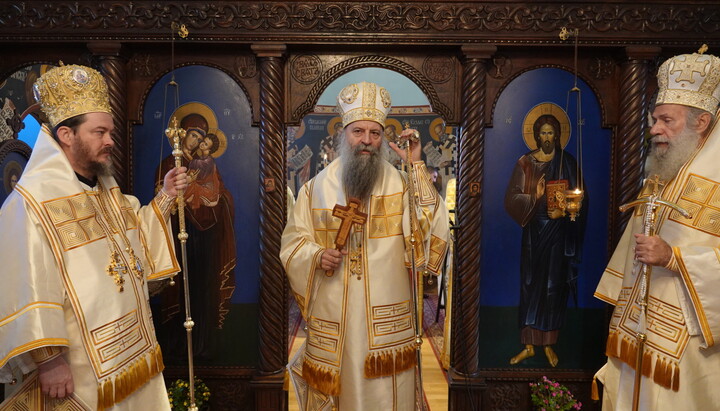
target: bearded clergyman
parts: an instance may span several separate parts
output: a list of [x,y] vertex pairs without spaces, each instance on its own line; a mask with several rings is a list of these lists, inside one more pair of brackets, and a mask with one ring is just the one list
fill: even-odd
[[34,91],[49,124],[43,124],[34,148],[21,179],[0,210],[0,230],[3,234],[0,250],[2,294],[0,298],[0,383],[25,378],[19,388],[0,406],[0,410],[171,410],[162,375],[163,362],[152,321],[147,283],[169,277],[180,270],[175,256],[169,219],[176,195],[187,186],[186,168],[182,167],[169,170],[157,195],[147,206],[141,206],[137,198],[122,193],[111,173],[114,125],[107,85],[102,75],[92,68],[76,65],[62,66],[47,70],[35,83]]
[[[628,410],[632,408],[635,373],[642,374],[637,394],[639,410],[679,409],[700,410],[717,409],[720,402],[720,350],[716,342],[720,337],[720,170],[720,128],[713,126],[720,96],[720,58],[695,53],[672,57],[661,65],[658,74],[659,91],[652,114],[651,147],[645,166],[647,177],[641,198],[656,192],[661,199],[675,204],[689,212],[693,218],[687,218],[669,207],[658,208],[654,236],[643,235],[643,212],[634,213],[598,285],[594,296],[615,306],[610,325],[606,349],[609,361],[596,375],[604,385],[603,410]],[[648,287],[642,287],[641,263],[652,268]],[[647,321],[640,320],[643,300],[640,296],[646,289],[648,294]],[[641,332],[647,336],[643,347],[635,336]]]
[[[302,187],[282,237],[281,256],[294,296],[307,323],[307,343],[301,350],[297,368],[307,391],[298,393],[301,409],[380,410],[415,410],[415,384],[416,346],[413,319],[410,238],[411,232],[410,215],[415,212],[418,222],[415,237],[418,241],[414,248],[415,264],[418,269],[438,274],[447,251],[448,229],[447,209],[428,177],[425,165],[420,159],[420,142],[411,142],[410,151],[413,171],[410,176],[392,167],[384,158],[389,151],[384,135],[385,120],[391,106],[390,95],[386,89],[375,84],[363,82],[345,87],[337,98],[344,129],[339,149],[340,156]],[[359,211],[367,216],[364,223],[354,222],[344,247],[335,249],[335,240],[343,220],[332,215],[335,205],[346,206],[351,198],[360,200]],[[410,208],[408,188],[411,182],[417,193]],[[407,153],[391,142],[388,146],[404,159]],[[417,131],[406,129],[400,136],[405,139]]]

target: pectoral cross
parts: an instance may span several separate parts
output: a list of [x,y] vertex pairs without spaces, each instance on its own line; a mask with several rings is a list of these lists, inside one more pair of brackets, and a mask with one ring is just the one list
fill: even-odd
[[127,268],[120,260],[119,256],[117,252],[113,252],[111,255],[111,261],[106,270],[108,275],[112,276],[115,283],[118,288],[118,292],[124,292],[124,280],[123,275],[127,273]]
[[[364,224],[367,219],[367,214],[360,211],[361,202],[358,198],[351,197],[348,202],[347,206],[336,204],[333,209],[333,216],[341,219],[341,224],[335,239],[335,250],[341,250],[345,246],[351,230],[352,224]],[[329,277],[333,275],[333,270],[327,270],[325,274]]]

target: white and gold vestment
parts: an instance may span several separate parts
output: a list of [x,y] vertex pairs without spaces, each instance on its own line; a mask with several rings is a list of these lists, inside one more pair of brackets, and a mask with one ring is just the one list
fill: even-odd
[[[690,213],[693,218],[687,218],[668,207],[658,207],[654,232],[671,246],[673,256],[667,267],[653,266],[649,277],[647,315],[643,325],[641,313],[641,285],[638,262],[634,258],[634,234],[643,233],[643,209],[636,209],[596,289],[595,297],[615,306],[606,347],[608,362],[596,375],[604,384],[603,410],[630,410],[632,406],[638,347],[636,334],[644,332],[647,337],[642,354],[641,382],[639,396],[639,410],[672,410],[677,409],[700,410],[717,409],[720,403],[720,349],[717,343],[720,336],[720,203],[720,168],[717,163],[720,150],[720,128],[715,124],[707,138],[701,140],[699,147],[660,193],[660,198],[678,205]],[[665,61],[658,71],[658,95],[655,105],[671,104],[682,105],[715,114],[720,100],[720,59],[700,52],[675,56]],[[675,144],[680,141],[679,136],[666,136]],[[640,196],[647,195],[652,191],[646,186]],[[693,123],[686,123],[684,127],[692,129]]]
[[[335,204],[348,205],[341,177],[343,160],[341,156],[302,187],[282,238],[281,257],[297,302],[307,323],[307,338],[302,365],[302,375],[311,389],[308,398],[298,398],[310,409],[317,409],[330,397],[339,397],[339,409],[414,410],[414,368],[416,360],[412,310],[412,286],[408,269],[410,265],[410,216],[408,208],[408,177],[383,160],[382,173],[362,211],[369,216],[363,225],[354,224],[346,247],[348,253],[330,278],[320,267],[320,257],[325,248],[334,248],[334,242],[341,220],[332,215]],[[438,275],[447,251],[448,227],[447,209],[428,178],[424,163],[419,162],[413,167],[418,196],[419,243],[416,247],[416,262],[419,272],[423,269]]]
[[[720,170],[717,166],[717,154],[720,150],[720,128],[716,127],[694,156],[664,188],[661,198],[675,203],[693,214],[690,220],[667,207],[659,208],[655,232],[672,247],[675,261],[673,272],[669,268],[653,266],[650,279],[646,345],[644,351],[640,403],[640,409],[709,409],[720,404],[720,350],[717,344],[720,333],[720,212]],[[605,388],[603,409],[630,410],[633,392],[634,368],[637,345],[635,336],[639,318],[639,283],[634,254],[634,233],[642,233],[642,210],[637,210],[633,215],[599,283],[594,296],[615,306],[611,321],[606,350],[608,362],[598,374]]]
[[156,339],[148,299],[147,281],[165,278],[180,270],[174,252],[169,216],[172,200],[161,194],[143,208],[135,197],[123,195],[112,176],[101,176],[94,188],[80,182],[63,152],[44,126],[22,177],[0,212],[0,262],[0,281],[4,288],[0,302],[0,381],[7,382],[15,375],[30,374],[23,385],[0,409],[41,409],[48,398],[40,393],[36,369],[31,353],[39,349],[61,349],[73,375],[75,393],[61,401],[55,400],[47,407],[73,410],[112,410],[170,409],[161,372],[163,368],[162,355]]

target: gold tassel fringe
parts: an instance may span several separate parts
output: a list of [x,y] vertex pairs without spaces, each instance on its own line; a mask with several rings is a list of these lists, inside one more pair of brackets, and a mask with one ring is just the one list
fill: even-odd
[[416,348],[414,344],[394,349],[369,353],[366,358],[365,363],[365,378],[373,378],[394,375],[400,372],[410,369],[416,365],[417,359]]
[[[678,391],[679,387],[679,364],[672,360],[655,355],[650,350],[643,353],[642,375],[652,379],[656,384],[674,391]],[[620,333],[613,331],[608,337],[606,348],[606,356],[613,357],[619,359],[634,369],[636,369],[638,343],[624,336],[620,342]]]
[[339,371],[323,366],[317,364],[309,361],[305,357],[302,367],[302,376],[310,386],[327,395],[334,396],[338,396],[340,393],[340,380]]
[[642,375],[649,378],[651,376],[652,364],[652,354],[648,351],[647,350],[643,353],[642,374]]
[[119,403],[125,399],[155,376],[159,374],[164,368],[160,346],[158,344],[153,350],[137,359],[114,376],[106,379],[98,384],[98,411],[110,408]]
[[593,378],[591,386],[591,399],[595,401],[599,401],[599,393],[598,384],[595,376]]

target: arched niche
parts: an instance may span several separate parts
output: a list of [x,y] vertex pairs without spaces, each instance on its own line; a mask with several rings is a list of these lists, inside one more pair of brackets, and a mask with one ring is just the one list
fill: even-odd
[[[429,167],[440,166],[437,190],[444,195],[447,182],[455,177],[456,153],[456,127],[449,126],[441,114],[436,111],[432,103],[436,97],[427,95],[425,90],[414,79],[395,70],[376,66],[359,68],[347,71],[308,96],[307,101],[314,104],[311,110],[304,111],[296,126],[289,126],[286,131],[287,140],[288,188],[296,197],[300,188],[337,157],[338,140],[344,138],[342,120],[337,110],[336,98],[340,91],[348,85],[364,81],[375,83],[387,89],[392,99],[392,108],[387,118],[385,130],[386,138],[390,139],[393,133],[399,134],[406,124],[420,132],[423,149],[422,157]],[[425,290],[429,297],[426,301],[424,326],[426,333],[424,344],[437,354],[426,354],[433,358],[424,358],[424,363],[431,361],[441,361],[445,356],[444,366],[448,365],[449,341],[442,336],[449,327],[444,327],[443,316],[438,314],[437,304],[445,301],[438,301],[439,283],[443,278],[425,277]],[[289,343],[291,360],[305,339],[304,324],[295,301],[289,303]],[[297,409],[295,394],[291,389],[290,396],[290,410]],[[398,168],[402,166],[399,158],[389,157],[389,161]],[[293,197],[288,197],[288,212],[293,205]],[[444,402],[430,407],[446,407]],[[447,390],[446,386],[437,389]],[[425,384],[426,390],[432,389]],[[433,365],[436,369],[442,365]]]
[[16,138],[33,148],[41,123],[47,121],[34,97],[33,86],[36,80],[54,65],[38,62],[33,62],[18,67],[5,78],[0,80],[0,110],[2,110],[2,118],[0,122],[0,140],[12,138]]
[[[225,71],[208,65],[188,64],[157,77],[144,93],[139,122],[132,127],[134,194],[145,203],[152,198],[165,171],[173,163],[171,143],[165,133],[175,115],[180,127],[187,130],[187,135],[200,132],[184,155],[183,165],[189,166],[192,181],[186,191],[186,225],[189,236],[187,245],[192,315],[196,325],[193,331],[196,367],[200,376],[214,375],[217,366],[236,368],[234,372],[254,365],[257,360],[257,309],[260,286],[258,278],[259,230],[259,131],[252,126],[251,103],[243,86]],[[184,346],[184,307],[182,303],[182,284],[178,276],[176,285],[167,287],[151,300],[158,338],[171,373],[178,374],[187,362]],[[218,193],[203,191],[200,186],[221,188]],[[203,152],[200,142],[211,142],[208,153]],[[178,87],[168,86],[173,79]],[[180,311],[173,316],[172,309]]]
[[[301,186],[329,164],[337,155],[337,142],[342,133],[341,119],[336,109],[336,96],[347,85],[363,81],[374,82],[387,89],[392,97],[392,107],[386,123],[385,135],[390,140],[407,125],[420,131],[423,148],[423,158],[429,168],[433,167],[438,169],[438,191],[444,196],[447,182],[455,177],[455,170],[457,157],[457,130],[449,124],[433,105],[433,96],[428,96],[425,90],[411,78],[397,71],[381,67],[365,67],[346,72],[327,85],[321,93],[310,94],[306,102],[316,101],[312,110],[306,112],[299,120],[299,126],[288,126],[287,137],[288,188],[296,195]],[[393,153],[389,153],[388,160],[400,168],[399,158]]]
[[[493,333],[480,334],[480,366],[484,373],[503,368],[513,371],[533,369],[581,370],[591,376],[602,363],[602,327],[586,327],[589,323],[602,324],[605,313],[604,304],[592,296],[607,259],[607,214],[609,210],[611,133],[604,125],[605,112],[599,92],[588,82],[573,75],[572,71],[564,67],[544,65],[531,67],[512,76],[500,90],[493,104],[493,127],[486,130],[484,171],[482,248],[484,255],[481,268],[482,282],[480,297],[480,330],[492,329]],[[574,159],[582,159],[582,165],[575,167],[575,173],[583,177],[586,200],[576,221],[563,217],[567,223],[562,229],[547,230],[533,237],[533,245],[528,240],[540,211],[534,211],[524,216],[527,220],[522,227],[517,221],[517,214],[508,210],[519,205],[519,196],[512,191],[533,153],[539,150],[533,136],[533,123],[540,115],[553,115],[560,121],[563,152]],[[508,361],[525,348],[521,330],[532,321],[558,334],[557,340],[550,343],[559,360],[554,366],[541,348],[535,346],[535,355],[510,366]],[[530,296],[532,290],[539,290],[553,282],[571,285],[562,297],[553,299],[558,307],[552,314],[564,319],[561,326],[540,324],[551,312],[544,305],[536,309]],[[560,280],[557,276],[545,281],[547,271],[560,272],[557,261],[550,261],[541,249],[549,249],[558,243],[557,238],[562,240],[570,267]],[[547,187],[572,177],[549,172],[543,175]],[[528,179],[526,192],[536,193],[537,180]],[[551,204],[542,195],[543,213],[547,214]],[[553,294],[561,295],[561,287],[554,287]],[[563,237],[550,235],[560,231],[564,232]],[[579,346],[592,347],[585,351],[577,350]],[[581,99],[580,111],[577,104],[578,95]],[[576,85],[580,92],[570,92]],[[577,247],[573,255],[570,247]],[[571,240],[573,232],[578,236]]]
[[40,63],[30,63],[18,67],[5,78],[0,80],[0,205],[4,202],[19,180],[28,161],[39,132],[41,124],[45,119],[33,95],[33,86],[36,80],[53,66]]

